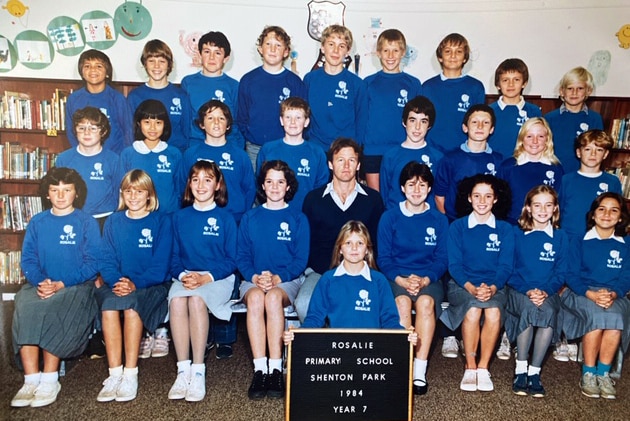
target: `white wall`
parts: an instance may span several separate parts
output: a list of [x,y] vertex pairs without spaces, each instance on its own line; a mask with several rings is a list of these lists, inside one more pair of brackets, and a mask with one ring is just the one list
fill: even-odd
[[[417,51],[418,57],[405,69],[423,81],[440,71],[433,51],[442,37],[451,32],[460,32],[468,38],[472,48],[472,59],[465,70],[485,83],[487,92],[496,93],[493,83],[494,68],[506,57],[521,57],[530,67],[530,83],[525,93],[555,97],[557,82],[566,71],[578,65],[587,66],[592,55],[599,50],[610,51],[611,61],[606,83],[597,87],[595,94],[602,96],[630,96],[630,49],[621,49],[615,35],[624,24],[630,24],[630,2],[626,0],[375,0],[342,0],[345,5],[345,23],[353,32],[355,40],[354,52],[362,55],[360,75],[365,76],[378,70],[378,61],[370,52],[371,18],[380,18],[383,28],[398,28],[404,32],[408,41]],[[121,37],[106,52],[114,63],[115,80],[132,81],[146,80],[138,59],[145,41],[158,37],[170,45],[176,57],[176,68],[171,79],[177,81],[195,70],[179,42],[179,33],[204,32],[211,30],[222,30],[230,40],[233,51],[227,72],[237,78],[260,63],[254,43],[265,25],[281,25],[292,37],[294,50],[298,52],[298,70],[302,76],[308,71],[317,57],[318,43],[307,35],[308,8],[306,0],[233,0],[219,1],[197,0],[143,0],[142,4],[152,13],[153,27],[148,37],[137,42]],[[55,17],[64,15],[79,20],[83,14],[95,10],[103,10],[111,15],[124,0],[22,0],[29,8],[26,15],[19,19],[0,8],[0,34],[12,41],[18,33],[27,29],[45,32],[49,22]],[[55,78],[78,78],[76,64],[78,56],[68,57],[56,54],[52,64],[44,70],[31,70],[19,63],[9,72],[0,74],[8,76]]]

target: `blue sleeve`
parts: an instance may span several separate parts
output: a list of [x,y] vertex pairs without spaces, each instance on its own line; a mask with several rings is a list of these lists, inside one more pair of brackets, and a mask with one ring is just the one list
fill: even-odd
[[390,284],[384,277],[378,276],[374,276],[374,280],[378,282],[379,296],[380,304],[379,306],[381,310],[379,316],[380,328],[399,329],[403,327],[400,323],[400,316],[398,311]]
[[463,288],[468,280],[464,269],[462,245],[462,236],[463,234],[462,229],[464,225],[461,220],[456,220],[450,225],[448,233],[448,243],[447,247],[448,253],[448,267],[450,275],[455,281],[459,285]]
[[98,258],[100,258],[101,240],[98,224],[95,219],[88,215],[82,220],[83,226],[83,237],[81,240],[82,264],[76,267],[66,267],[68,271],[67,275],[64,275],[64,279],[60,279],[66,287],[77,285],[89,280],[94,279],[98,272]]
[[399,275],[396,270],[393,239],[393,210],[384,213],[381,218],[378,225],[377,234],[378,241],[377,242],[378,251],[377,256],[378,266],[387,279],[393,282],[395,281],[395,277]]
[[501,245],[494,284],[498,289],[502,289],[506,284],[512,272],[514,261],[514,232],[512,226],[506,222],[501,221],[497,221],[497,227],[499,229],[501,241]]
[[435,228],[438,233],[436,247],[433,254],[434,260],[430,266],[430,270],[424,276],[428,276],[431,282],[438,282],[441,277],[445,274],[448,268],[448,262],[447,239],[449,227],[448,219],[440,214],[440,218],[435,222],[440,226]]
[[173,235],[171,263],[170,269],[170,273],[173,278],[178,279],[179,275],[186,270],[183,263],[181,259],[181,254],[182,252],[180,246],[181,242],[186,240],[180,237],[179,231],[177,228],[179,224],[180,216],[177,211],[172,217],[173,229]]
[[251,239],[249,226],[250,222],[250,216],[247,212],[243,216],[240,222],[238,230],[237,249],[237,265],[241,274],[246,281],[250,282],[255,274],[253,250],[254,245]]
[[114,104],[116,108],[116,113],[115,118],[123,136],[123,148],[129,146],[133,143],[134,139],[133,117],[134,113],[131,109],[128,102],[124,96],[117,91],[115,91],[117,95],[114,96]]
[[575,294],[584,296],[588,290],[588,285],[584,283],[581,276],[582,262],[582,256],[584,244],[583,238],[573,237],[569,249],[569,261],[574,262],[569,268],[569,273],[567,279],[567,285]]
[[209,269],[215,280],[223,279],[232,274],[236,271],[237,245],[237,237],[238,233],[236,223],[230,214],[223,222],[226,226],[225,231],[224,258],[220,259],[216,259],[213,263],[215,266]]
[[251,99],[251,96],[249,92],[249,85],[248,78],[245,78],[245,80],[241,79],[238,86],[237,103],[238,105],[234,104],[237,108],[234,112],[235,122],[239,130],[246,141],[251,141],[248,124],[248,119],[250,114],[249,107]]
[[76,100],[76,96],[77,92],[69,95],[66,103],[65,118],[66,136],[71,148],[76,148],[78,145],[78,140],[74,132],[73,115],[77,110]]
[[172,253],[172,240],[173,236],[172,229],[172,223],[170,215],[160,214],[161,218],[158,229],[158,234],[154,236],[151,262],[145,262],[145,267],[148,268],[139,279],[130,279],[137,285],[139,284],[146,287],[156,285],[166,281],[170,272],[170,268]]
[[560,236],[561,240],[559,241],[560,245],[559,249],[556,251],[557,255],[555,261],[553,274],[552,274],[547,285],[543,290],[549,295],[556,294],[565,283],[567,278],[569,269],[570,247],[568,236],[563,231],[555,230],[554,235]]
[[330,281],[332,277],[332,272],[328,271],[322,275],[315,287],[309,303],[307,314],[304,321],[301,326],[304,328],[320,328],[324,327],[326,318],[329,312],[329,306],[330,302],[327,297],[329,297]]
[[356,127],[357,139],[355,139],[360,145],[364,144],[367,126],[367,118],[369,110],[368,103],[367,87],[364,81],[360,79],[360,83],[358,83],[357,98],[355,98],[356,109],[355,112],[355,121]]
[[244,196],[245,209],[242,211],[246,211],[253,206],[256,195],[257,188],[256,185],[256,181],[251,163],[251,161],[245,153],[244,154],[249,159],[245,160],[241,160],[242,173],[241,174],[242,176],[240,182],[242,191]]
[[298,211],[296,214],[297,230],[292,231],[292,238],[296,239],[294,246],[292,259],[290,263],[286,265],[284,272],[279,272],[278,274],[284,283],[297,278],[303,273],[307,266],[310,244],[310,230],[308,221],[305,215]]
[[38,235],[35,223],[31,223],[27,227],[23,241],[20,264],[27,281],[31,284],[36,287],[40,282],[44,281],[47,277],[42,267],[37,248]]
[[121,272],[121,258],[116,243],[114,221],[114,214],[108,218],[105,222],[103,230],[103,242],[102,255],[100,259],[100,273],[105,283],[111,288],[118,282],[123,275]]

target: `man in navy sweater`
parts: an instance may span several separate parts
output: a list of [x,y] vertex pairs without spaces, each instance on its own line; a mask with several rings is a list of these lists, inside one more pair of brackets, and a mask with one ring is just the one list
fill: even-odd
[[299,318],[303,321],[306,316],[311,295],[321,275],[330,268],[333,248],[340,229],[347,221],[356,220],[363,222],[367,227],[373,242],[376,241],[378,222],[384,210],[384,205],[381,196],[377,191],[358,183],[357,178],[362,151],[358,143],[351,139],[342,137],[337,139],[332,143],[328,152],[328,165],[332,173],[332,180],[326,185],[309,192],[304,200],[302,211],[308,218],[311,231],[307,276],[294,303]]

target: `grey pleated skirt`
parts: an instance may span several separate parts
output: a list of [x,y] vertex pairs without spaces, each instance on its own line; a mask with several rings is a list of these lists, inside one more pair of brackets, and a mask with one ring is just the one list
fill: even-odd
[[554,329],[553,343],[557,342],[560,338],[561,326],[561,318],[560,313],[561,305],[559,296],[555,293],[547,298],[540,307],[535,306],[526,295],[506,286],[507,294],[507,300],[504,325],[506,331],[511,342],[515,342],[518,335],[530,326],[543,328],[550,327]]
[[169,305],[172,299],[176,297],[181,297],[200,296],[212,314],[219,319],[228,321],[232,316],[231,303],[231,297],[234,286],[235,279],[235,275],[231,275],[223,279],[213,282],[208,283],[196,289],[186,289],[180,280],[173,279],[168,296]]
[[419,294],[415,296],[410,294],[403,288],[394,282],[389,281],[395,298],[401,295],[409,297],[414,304],[420,296],[427,295],[434,299],[435,307],[435,316],[437,320],[441,316],[442,310],[441,304],[444,297],[444,290],[441,279],[436,282],[432,282],[421,290]]
[[167,296],[171,281],[145,288],[140,288],[125,296],[121,297],[115,295],[110,288],[106,285],[96,289],[95,295],[101,311],[117,310],[118,311],[132,309],[137,312],[143,323],[144,327],[148,332],[153,333],[160,324],[164,322],[168,311]]
[[17,355],[22,345],[35,345],[62,359],[77,357],[83,353],[87,345],[89,335],[93,328],[95,318],[98,313],[98,306],[94,296],[94,283],[90,281],[77,285],[62,289],[47,299],[41,299],[37,294],[37,288],[29,284],[25,284],[15,296],[15,307],[12,326],[13,346],[14,351]]
[[[275,287],[282,289],[286,293],[292,306],[302,284],[304,283],[305,277],[304,275],[299,275],[301,276],[291,281],[286,282],[282,282]],[[246,292],[253,288],[257,288],[258,287],[249,281],[242,281],[239,288],[239,293],[242,300]]]
[[592,301],[584,296],[575,294],[572,290],[567,290],[561,298],[563,318],[562,323],[562,328],[569,340],[579,338],[590,331],[598,329],[611,330],[622,330],[622,343],[623,351],[626,351],[630,342],[630,301],[626,297],[618,298],[610,308],[605,309],[597,305]]
[[479,301],[467,291],[456,283],[454,280],[450,279],[448,283],[448,295],[449,307],[442,312],[440,319],[449,329],[454,330],[461,325],[468,310],[472,308],[499,308],[501,315],[501,322],[505,317],[505,306],[507,299],[505,288],[499,289],[491,299],[485,302]]

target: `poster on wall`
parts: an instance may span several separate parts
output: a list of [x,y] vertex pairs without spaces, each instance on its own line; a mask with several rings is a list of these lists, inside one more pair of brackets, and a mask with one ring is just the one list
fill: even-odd
[[105,12],[101,11],[92,11],[83,15],[80,20],[84,32],[87,45],[92,48],[102,50],[110,48],[116,41],[117,35],[115,30],[113,18]]
[[0,35],[0,72],[7,72],[13,69],[17,62],[17,56],[14,47],[10,41],[4,36]]
[[131,40],[140,40],[146,37],[152,29],[152,18],[150,13],[147,8],[140,3],[130,1],[126,1],[116,9],[114,16],[114,22],[121,36]]
[[85,37],[81,25],[75,19],[65,16],[61,16],[53,19],[48,25],[47,30],[50,41],[52,42],[57,52],[66,56],[72,56],[80,54],[85,46]]
[[15,47],[17,51],[18,59],[24,66],[33,69],[42,69],[50,65],[54,57],[54,49],[47,36],[43,33],[32,30],[28,30],[22,32],[15,37]]

